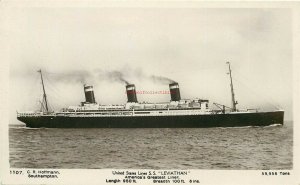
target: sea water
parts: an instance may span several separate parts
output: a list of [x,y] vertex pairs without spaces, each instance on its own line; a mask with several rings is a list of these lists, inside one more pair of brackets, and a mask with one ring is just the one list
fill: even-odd
[[138,128],[122,129],[112,128],[70,129],[51,129],[45,128],[33,129],[23,126],[10,125],[9,132],[10,166],[14,168],[57,168],[72,169],[76,168],[83,169],[87,168],[102,169],[112,168],[117,169],[229,169],[242,170],[251,169],[257,170],[272,169],[292,169],[293,165],[293,122],[285,122],[285,125],[276,125],[264,127],[215,128]]

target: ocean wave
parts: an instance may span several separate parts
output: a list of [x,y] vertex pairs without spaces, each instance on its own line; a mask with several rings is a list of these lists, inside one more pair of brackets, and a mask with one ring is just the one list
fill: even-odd
[[271,127],[284,126],[281,124],[271,124],[273,125],[263,126],[266,127]]
[[247,126],[233,127],[219,127],[217,128],[226,129],[238,129],[253,128],[262,128],[271,127],[275,127],[284,126],[281,124],[270,124],[272,125],[262,126]]

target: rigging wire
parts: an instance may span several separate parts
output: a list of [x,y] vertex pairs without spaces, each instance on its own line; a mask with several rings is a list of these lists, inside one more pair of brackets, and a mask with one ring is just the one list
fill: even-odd
[[[34,80],[32,81],[33,83],[33,85],[30,85],[30,87],[27,92],[26,94],[24,91],[24,96],[26,97],[30,97],[34,94],[37,94],[37,89],[38,89],[42,86],[38,85],[40,80],[40,78],[38,74],[35,75],[32,75],[32,76]],[[40,108],[40,102],[39,104],[40,98],[35,96],[34,97],[34,109],[39,110]],[[28,104],[24,102],[22,106],[24,108],[22,109],[27,109]],[[39,90],[38,92],[40,92]]]
[[[47,87],[50,91],[51,92],[50,95],[51,99],[54,99],[63,104],[66,104],[66,98],[69,101],[73,101],[73,99],[72,99],[68,96],[62,96],[62,94],[64,94],[58,87],[57,89],[57,84],[54,82],[53,84],[53,80],[50,78],[48,77],[51,75],[47,75],[50,73],[47,72],[45,76],[46,77],[46,81],[48,85]],[[58,73],[51,73],[54,74],[60,74]],[[54,93],[54,97],[53,95]]]
[[[271,106],[277,109],[280,109],[279,106],[275,105],[273,105],[275,104],[270,102],[275,102],[270,96],[269,99],[262,97],[263,96],[252,89],[254,88],[251,88],[237,78],[235,77],[233,77],[234,81],[243,86],[247,91],[245,91],[245,92],[253,97],[258,97],[262,98],[265,102],[266,103]],[[242,89],[244,88],[240,88],[238,89]],[[245,77],[244,79],[246,79],[248,81]]]
[[[270,102],[276,102],[273,98],[269,96],[268,99],[264,98],[266,96],[263,96],[263,99],[269,104],[278,109],[282,108],[278,105],[274,105],[273,103]],[[255,94],[261,97],[262,95],[263,94],[258,94],[256,91],[252,90],[254,88],[250,88],[246,85],[241,82],[243,85]],[[254,84],[258,87],[255,89],[266,89],[266,87],[261,85],[262,84],[256,83]],[[238,72],[239,76],[240,76],[244,79],[246,80],[244,81],[251,81],[250,79]]]
[[[41,104],[40,110],[44,112],[44,111],[47,112],[51,112],[52,107],[50,106],[49,102],[46,98],[47,94],[46,95],[45,84],[42,82],[45,80],[43,76],[42,78],[42,72],[41,70],[37,71],[39,72],[41,76],[40,77],[40,92],[42,92],[40,96],[41,96],[43,97],[39,99],[43,99],[41,100],[43,101],[39,100],[40,106]],[[48,96],[47,98],[49,98]]]
[[[60,75],[63,73],[55,73],[45,72],[45,71],[42,73],[47,74],[43,76],[46,81],[47,91],[49,91],[52,93],[47,93],[48,97],[50,94],[50,99],[55,99],[61,102],[65,103],[66,98],[70,100],[68,96],[66,97],[62,97],[62,91],[57,88],[57,84],[53,83],[51,79],[51,76],[54,75]],[[246,92],[254,97],[253,95],[255,95],[261,97],[261,94],[258,93],[253,90],[253,88],[249,88],[246,84],[239,80],[241,78],[245,80],[243,81],[252,81],[243,75],[237,70],[236,71],[233,67],[233,74],[234,72],[233,78],[235,82],[237,82],[248,90]],[[212,68],[207,68],[201,70],[216,70],[218,71],[222,68],[218,67],[210,67]],[[278,106],[275,105],[268,100],[267,99],[263,99],[267,102],[266,103],[278,109]],[[53,105],[49,103],[49,107],[53,110]],[[269,99],[273,102],[275,102],[270,96]],[[235,76],[239,76],[238,78],[234,77]],[[36,82],[38,78],[35,78]],[[54,94],[56,96],[51,96]],[[63,75],[67,75],[69,74],[65,74]]]
[[[44,76],[45,81],[47,84],[47,91],[50,93],[47,93],[49,98],[47,99],[50,99],[55,102],[56,102],[57,99],[58,101],[62,102],[61,100],[63,99],[55,86],[48,77],[47,72],[45,76],[44,74],[45,78]],[[53,109],[51,110],[55,110],[53,108],[53,104],[50,104],[50,107]]]

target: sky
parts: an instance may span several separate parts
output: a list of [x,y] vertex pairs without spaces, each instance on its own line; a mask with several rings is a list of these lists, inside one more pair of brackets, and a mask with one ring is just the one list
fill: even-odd
[[[9,45],[10,81],[10,121],[16,123],[16,111],[33,110],[39,109],[39,101],[42,96],[40,78],[37,70],[42,69],[49,103],[53,109],[57,110],[70,105],[77,105],[84,100],[83,84],[88,83],[94,86],[96,101],[102,104],[121,104],[126,102],[125,84],[108,75],[118,71],[131,83],[135,84],[137,90],[168,90],[168,84],[150,80],[152,75],[167,77],[179,83],[182,98],[200,98],[231,106],[230,84],[227,61],[231,63],[235,93],[239,108],[257,108],[264,110],[285,109],[285,120],[292,120],[293,85],[292,72],[292,17],[289,9],[239,8],[232,9],[228,8],[116,8],[53,7],[19,7],[7,12],[5,19],[7,23],[6,30]],[[167,102],[171,97],[167,94],[137,94],[138,101],[157,102]]]

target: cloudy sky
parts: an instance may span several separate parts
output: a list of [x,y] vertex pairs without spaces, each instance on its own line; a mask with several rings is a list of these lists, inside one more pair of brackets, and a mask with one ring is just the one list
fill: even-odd
[[[84,100],[83,83],[94,84],[96,101],[102,104],[116,104],[126,102],[125,85],[120,82],[104,75],[112,71],[120,71],[128,81],[136,85],[137,90],[168,90],[167,84],[152,81],[147,77],[154,75],[167,77],[178,82],[180,86],[182,98],[192,98],[196,97],[208,99],[212,102],[230,105],[230,92],[227,61],[231,61],[236,98],[239,103],[237,108],[249,108],[274,109],[278,107],[286,110],[286,119],[292,120],[292,42],[291,13],[289,9],[235,9],[173,8],[124,8],[40,7],[36,8],[20,7],[7,12],[6,19],[10,50],[10,113],[11,120],[15,121],[15,111],[39,109],[38,101],[41,97],[41,86],[37,69],[43,69],[47,92],[51,106],[58,110],[69,105],[76,105]],[[170,100],[169,95],[138,95],[138,101],[165,102]],[[83,82],[81,76],[85,77]]]

